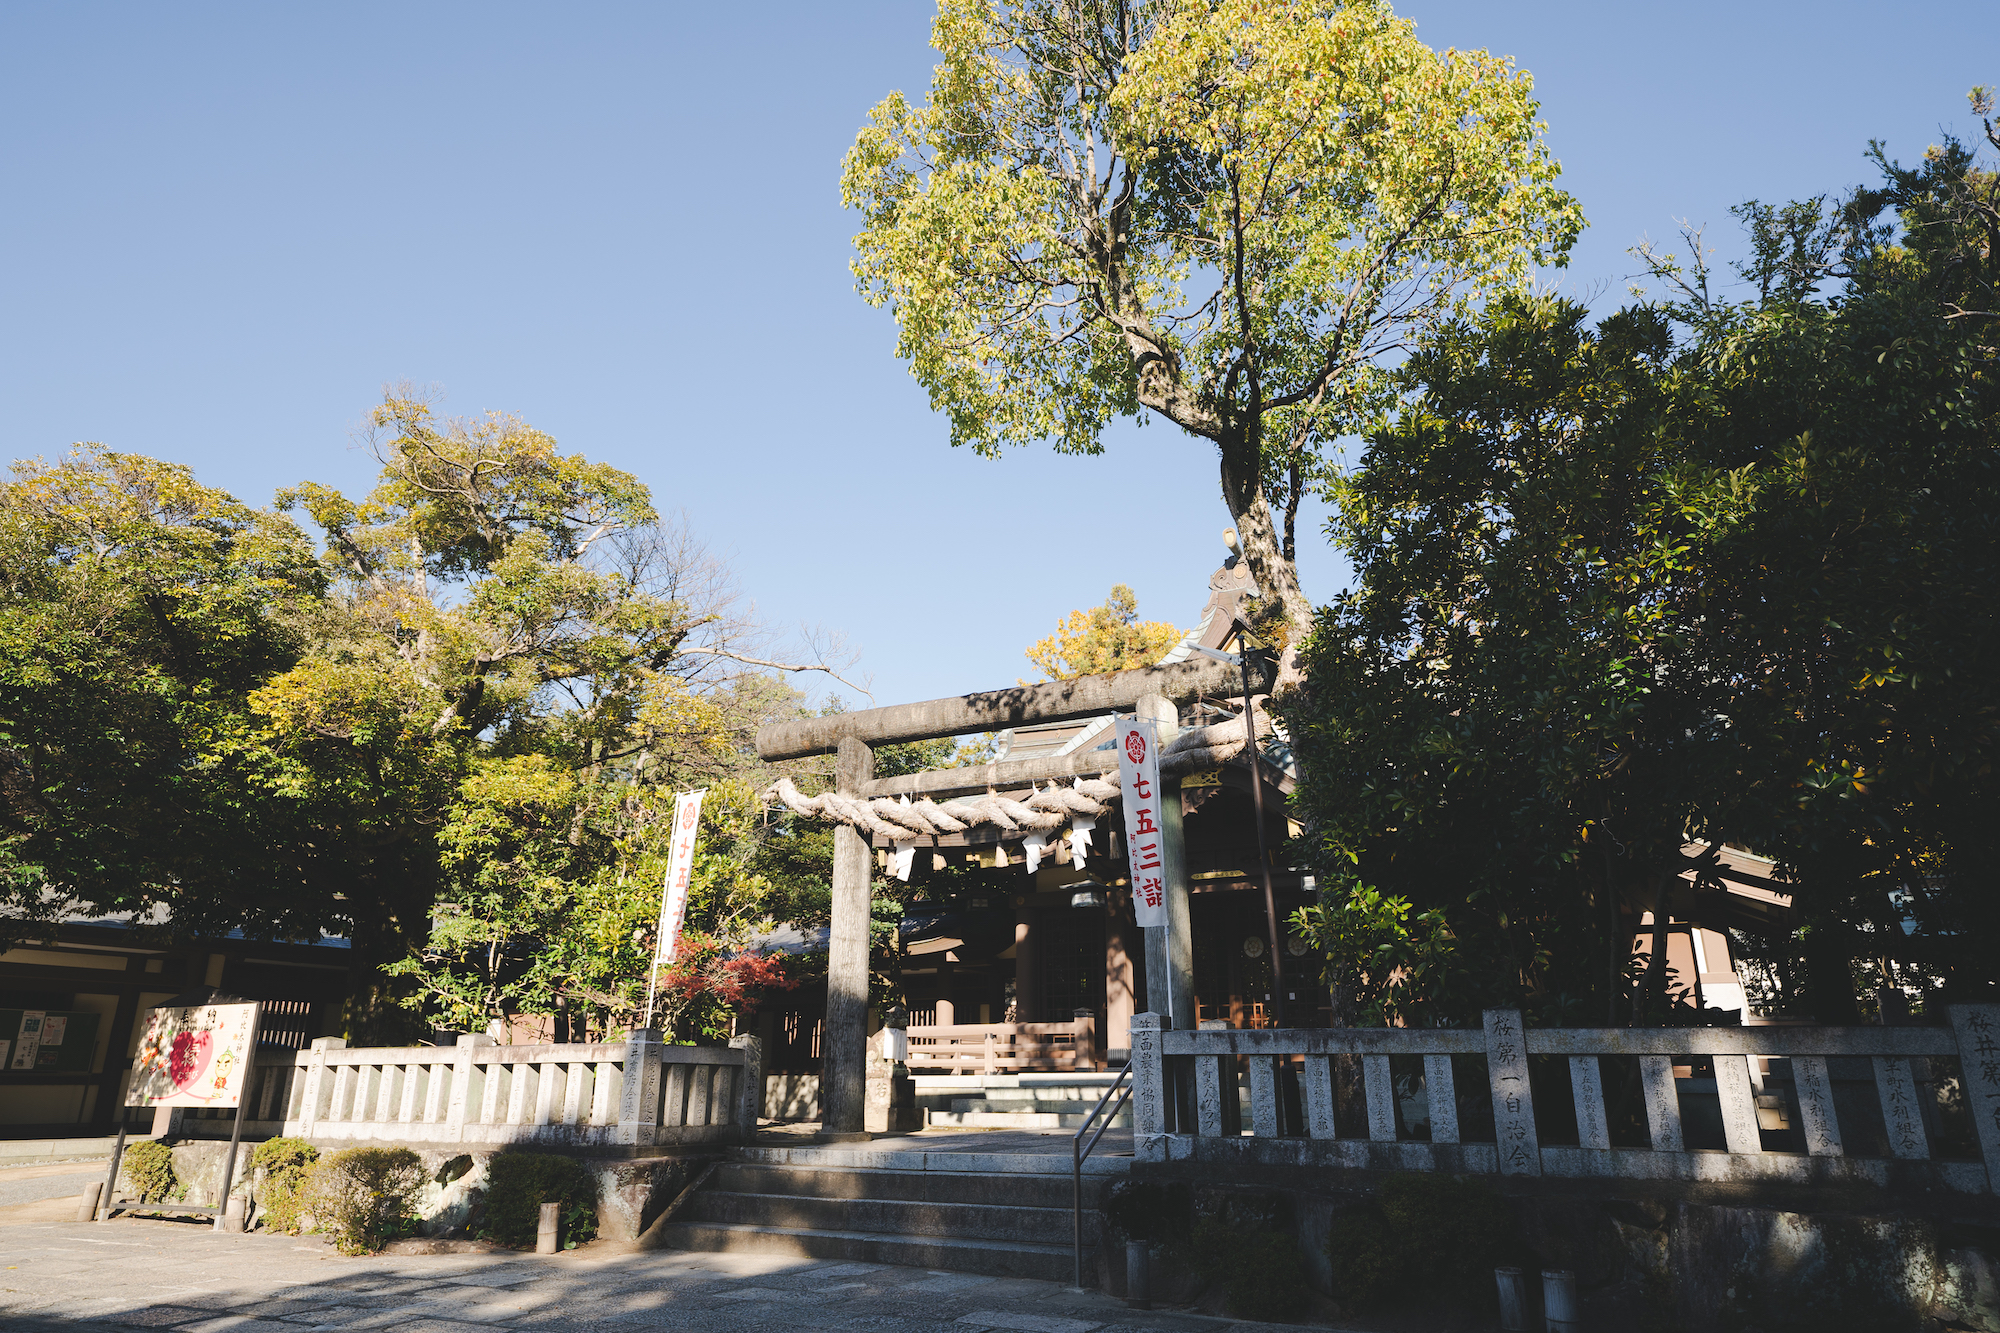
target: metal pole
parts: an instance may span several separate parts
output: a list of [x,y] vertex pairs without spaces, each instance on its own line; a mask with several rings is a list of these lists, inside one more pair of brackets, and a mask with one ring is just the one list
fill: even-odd
[[1073,1170],[1073,1242],[1074,1286],[1079,1290],[1083,1288],[1081,1202],[1081,1130],[1072,1142]]
[[95,1220],[102,1221],[109,1220],[116,1197],[115,1187],[127,1135],[126,1120],[122,1113],[126,1108],[120,1107],[119,1129],[111,1160],[109,1172],[103,1191],[101,1211]]
[[1239,635],[1247,747],[1256,826],[1258,852],[1261,869],[1270,943],[1274,989],[1272,995],[1274,1027],[1285,1028],[1286,1002],[1281,945],[1265,826],[1259,750],[1255,738],[1255,723],[1249,669],[1250,648],[1246,637]]
[[220,1231],[224,1229],[228,1203],[246,1110],[256,1081],[258,1048],[261,1035],[261,1014],[262,1002],[258,1000],[253,1008],[246,1061],[247,1068],[239,1095],[230,1144],[226,1155],[217,1211],[214,1222],[214,1230]]

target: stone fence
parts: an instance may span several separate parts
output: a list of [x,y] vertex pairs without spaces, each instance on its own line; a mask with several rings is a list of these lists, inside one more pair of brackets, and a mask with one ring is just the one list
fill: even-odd
[[[666,1045],[655,1031],[640,1030],[615,1043],[498,1045],[484,1035],[460,1036],[455,1047],[351,1048],[340,1038],[320,1038],[284,1066],[262,1069],[246,1111],[246,1138],[282,1133],[312,1140],[486,1146],[532,1144],[585,1149],[738,1142],[752,1137],[763,1093],[761,1049],[756,1037],[734,1037],[727,1048]],[[228,1137],[234,1113],[185,1122],[178,1130],[192,1137]]]
[[[1136,1153],[1141,1160],[1436,1170],[1478,1174],[1716,1181],[1857,1182],[1985,1194],[2000,1181],[2000,1005],[1951,1006],[1946,1026],[1528,1029],[1517,1010],[1486,1010],[1483,1029],[1167,1030],[1158,1014],[1135,1015],[1132,1028]],[[1632,1085],[1644,1115],[1607,1116],[1606,1087],[1636,1072]],[[1238,1067],[1247,1064],[1247,1109],[1238,1098]],[[1487,1087],[1460,1086],[1462,1074]]]

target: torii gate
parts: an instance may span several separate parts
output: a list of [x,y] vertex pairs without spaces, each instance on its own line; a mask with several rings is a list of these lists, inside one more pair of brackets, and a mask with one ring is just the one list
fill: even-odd
[[[1037,723],[1076,720],[1127,709],[1154,720],[1162,747],[1179,731],[1179,707],[1203,695],[1228,696],[1243,689],[1237,667],[1205,659],[767,725],[757,732],[757,752],[766,762],[834,753],[836,791],[855,798],[943,796],[999,790],[1103,771],[1108,761],[1095,752],[950,769],[936,769],[880,780],[873,776],[874,746],[952,737]],[[844,823],[835,826],[827,1001],[820,1082],[822,1135],[830,1139],[863,1139],[871,857],[864,835]],[[1168,926],[1145,930],[1147,1007],[1190,1028],[1194,1025],[1189,891],[1179,802],[1163,801]],[[1252,687],[1261,694],[1274,688],[1271,667],[1252,661]]]

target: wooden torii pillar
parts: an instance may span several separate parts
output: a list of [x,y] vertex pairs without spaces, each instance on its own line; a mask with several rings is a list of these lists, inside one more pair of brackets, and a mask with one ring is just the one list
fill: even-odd
[[[1105,758],[1088,753],[877,778],[873,777],[873,747],[1138,710],[1160,723],[1164,734],[1177,725],[1178,707],[1202,695],[1231,696],[1242,690],[1235,667],[1204,659],[767,725],[757,731],[757,752],[767,762],[836,753],[836,790],[859,799],[904,795],[937,797],[999,789],[1106,771]],[[822,1134],[831,1138],[863,1138],[871,855],[866,837],[844,824],[835,828],[827,1002],[820,1085]],[[1163,1015],[1172,1011],[1174,1026],[1192,1028],[1192,966],[1186,862],[1179,839],[1179,805],[1169,802],[1168,902],[1170,929],[1147,932],[1147,1007]]]

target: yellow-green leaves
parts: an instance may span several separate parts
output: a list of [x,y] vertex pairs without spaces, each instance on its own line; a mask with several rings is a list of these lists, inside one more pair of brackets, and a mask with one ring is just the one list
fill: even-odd
[[[1147,407],[1205,435],[1285,407],[1340,403],[1342,386],[1415,325],[1450,317],[1495,290],[1521,285],[1536,264],[1560,262],[1583,222],[1542,142],[1530,77],[1486,52],[1431,51],[1385,4],[1312,5],[1256,1],[1124,7],[1063,0],[941,0],[933,38],[942,55],[926,105],[893,94],[877,106],[844,163],[843,198],[865,217],[853,266],[865,297],[896,312],[900,353],[951,421],[954,442],[984,449],[1045,437],[1068,449],[1092,449],[1106,420]],[[1188,391],[1183,402],[1142,385],[1149,362],[1161,362]]]
[[1386,4],[1303,5],[1229,0],[1179,9],[1133,58],[1111,104],[1120,139],[1133,152],[1201,161],[1207,186],[1193,199],[1187,259],[1222,270],[1237,301],[1219,309],[1207,330],[1216,355],[1243,343],[1268,344],[1272,357],[1311,352],[1291,372],[1301,382],[1319,358],[1340,354],[1323,340],[1353,330],[1372,305],[1436,321],[1496,289],[1520,284],[1535,264],[1560,260],[1582,223],[1574,203],[1553,187],[1558,170],[1541,141],[1529,76],[1485,52],[1433,51]]
[[843,199],[864,217],[852,264],[863,297],[895,313],[899,353],[950,424],[952,442],[992,454],[1005,444],[1047,440],[1063,451],[1094,452],[1111,418],[1155,413],[1219,446],[1224,496],[1260,584],[1302,638],[1311,610],[1296,582],[1292,528],[1300,496],[1332,483],[1322,445],[1357,424],[1386,391],[1378,363],[1498,291],[1522,288],[1537,265],[1562,262],[1583,221],[1543,143],[1529,76],[1486,52],[1431,51],[1385,3],[1277,3],[1267,0],[1126,4],[1102,0],[941,0],[932,40],[942,54],[925,104],[894,94],[878,105],[844,161]]
[[1027,658],[1050,681],[1153,665],[1181,639],[1181,631],[1170,623],[1138,621],[1135,595],[1128,585],[1114,585],[1106,603],[1091,609],[1071,611],[1058,626],[1056,632],[1025,649]]

